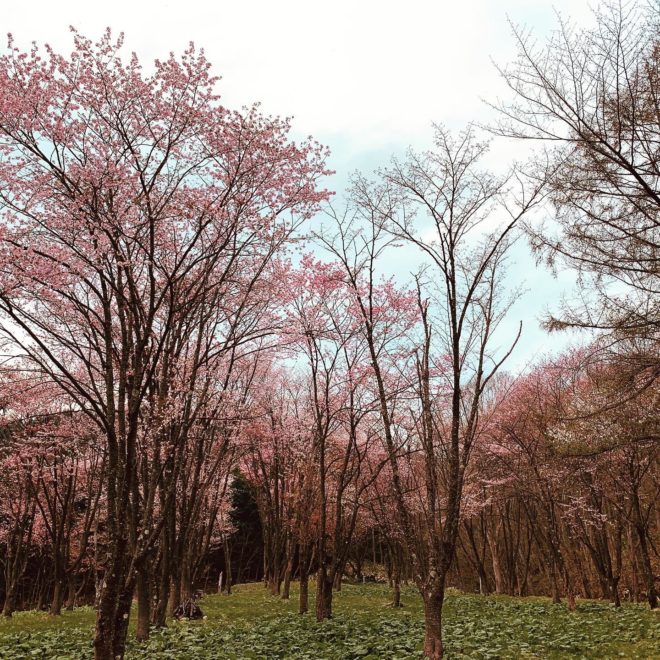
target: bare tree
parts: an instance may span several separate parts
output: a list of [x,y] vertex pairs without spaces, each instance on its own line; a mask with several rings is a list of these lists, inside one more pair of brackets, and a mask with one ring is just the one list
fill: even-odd
[[[424,600],[426,630],[424,652],[428,658],[442,658],[441,614],[447,573],[454,557],[460,519],[464,476],[479,425],[480,407],[483,395],[493,377],[516,344],[520,331],[499,357],[491,344],[512,299],[502,294],[505,259],[517,221],[539,199],[538,192],[516,200],[515,210],[504,203],[514,177],[496,177],[478,167],[488,147],[469,129],[455,138],[438,126],[434,150],[421,154],[410,153],[403,162],[394,160],[390,168],[382,170],[377,184],[358,177],[351,192],[356,217],[339,222],[339,234],[324,242],[342,262],[355,294],[372,363],[380,404],[384,441],[389,455],[397,513],[413,566],[414,578]],[[375,322],[377,308],[376,263],[385,243],[402,240],[419,248],[430,262],[417,284],[418,327],[420,331],[413,354],[411,426],[403,439],[385,366],[388,340],[384,328]],[[407,493],[418,489],[421,494],[413,506]],[[502,213],[506,219],[502,225],[494,226],[495,214]],[[402,446],[415,443],[416,460]],[[361,219],[366,229],[358,229]]]
[[649,4],[610,2],[595,12],[595,27],[580,30],[563,20],[545,45],[539,47],[527,32],[513,28],[519,54],[511,65],[498,69],[515,98],[494,105],[501,115],[494,132],[511,137],[539,141],[544,144],[544,158],[536,154],[529,170],[545,184],[554,210],[551,222],[526,226],[534,249],[551,263],[565,264],[579,273],[577,297],[546,318],[549,329],[577,328],[597,330],[606,338],[605,345],[624,349],[634,363],[636,374],[643,370],[654,378],[659,375],[658,346],[660,323],[660,38],[660,4],[655,0]]

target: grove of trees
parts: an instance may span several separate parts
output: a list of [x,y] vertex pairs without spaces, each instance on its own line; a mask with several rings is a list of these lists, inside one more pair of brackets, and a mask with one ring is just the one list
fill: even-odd
[[[498,123],[455,133],[437,125],[431,149],[396,158],[372,175],[357,174],[341,203],[330,199],[326,148],[311,140],[294,142],[288,121],[263,115],[256,106],[236,112],[222,106],[205,55],[192,47],[145,70],[136,57],[121,58],[122,41],[108,31],[95,43],[74,31],[74,51],[66,57],[48,48],[23,52],[11,42],[0,62],[0,605],[6,618],[19,609],[47,609],[52,616],[83,603],[96,606],[95,658],[124,658],[132,602],[136,599],[137,638],[144,640],[199,589],[230,591],[236,581],[261,579],[273,598],[290,598],[290,582],[299,580],[299,613],[313,608],[318,622],[333,616],[333,595],[345,580],[387,579],[397,608],[403,583],[415,584],[424,602],[426,658],[442,658],[442,607],[446,588],[515,595],[547,595],[573,609],[578,597],[658,603],[660,558],[660,8],[634,5],[602,6],[591,29],[563,23],[544,46],[515,30],[519,57],[499,71],[511,94],[495,106]],[[575,272],[575,298],[548,302],[547,330],[579,329],[580,344],[514,372],[506,366],[525,327],[509,331],[522,274],[511,264],[512,245],[526,240],[542,262]],[[533,141],[532,160],[495,173],[485,166],[491,137]],[[400,246],[418,253],[421,266],[408,280],[383,276]]]

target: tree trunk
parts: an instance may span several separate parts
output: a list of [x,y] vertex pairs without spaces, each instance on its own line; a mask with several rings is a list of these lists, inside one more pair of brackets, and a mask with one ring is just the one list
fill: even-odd
[[397,608],[402,607],[401,600],[401,576],[403,560],[401,547],[393,543],[391,547],[392,563],[393,596],[392,607]]
[[280,595],[282,581],[282,577],[280,574],[279,568],[277,565],[274,569],[269,582],[268,586],[270,593],[274,596]]
[[338,569],[335,575],[333,583],[333,587],[336,592],[341,592],[342,583],[343,571]]
[[55,580],[54,587],[53,596],[51,601],[51,605],[49,611],[49,615],[53,616],[57,616],[61,615],[61,613],[64,597],[64,590],[62,580],[58,578]]
[[149,637],[149,629],[151,618],[151,581],[149,573],[149,567],[145,565],[138,570],[137,581],[137,624],[136,637],[139,642],[146,641]]
[[118,597],[118,588],[119,576],[110,574],[104,577],[101,589],[96,619],[96,627],[94,643],[94,656],[95,660],[114,660],[113,646],[116,605]]
[[165,627],[166,623],[167,607],[170,591],[169,553],[167,549],[167,542],[161,553],[159,571],[158,575],[157,596],[156,605],[154,609],[152,622],[156,628],[160,628]]
[[77,595],[75,583],[75,575],[72,571],[68,576],[67,583],[67,597],[65,606],[67,611],[71,611],[74,609]]
[[[122,605],[126,605],[126,590],[122,590],[126,571],[127,553],[127,544],[124,539],[115,542],[110,559],[106,565],[98,596],[98,603],[94,643],[94,660],[122,660],[125,642],[132,592],[128,596],[128,607],[120,612]],[[117,626],[118,619],[122,624],[121,628]]]
[[425,625],[424,656],[430,660],[440,660],[443,656],[442,632],[441,628],[442,610],[444,595],[444,589],[441,587],[436,587],[423,594]]
[[299,575],[300,581],[299,604],[299,613],[304,614],[308,611],[309,591],[309,572],[313,557],[313,554],[310,550],[309,545],[303,543],[300,545],[299,558]]
[[47,586],[44,580],[40,587],[38,592],[38,596],[36,604],[36,608],[38,611],[42,611],[46,601],[47,591]]
[[567,604],[569,611],[575,611],[576,607],[575,591],[567,563],[562,558],[561,563],[561,567]]
[[637,555],[634,541],[632,533],[632,526],[628,526],[628,544],[630,548],[631,556],[631,597],[633,602],[638,602],[639,598],[638,567],[637,564]]
[[113,656],[115,660],[123,660],[125,653],[126,642],[129,624],[130,610],[133,598],[135,587],[134,581],[132,581],[121,593],[117,605],[115,619],[115,625],[113,641]]
[[647,600],[651,609],[657,608],[658,603],[658,599],[655,587],[654,576],[650,560],[649,552],[645,529],[637,527],[640,554],[641,560],[641,567],[646,585],[647,596]]
[[333,577],[329,572],[326,565],[321,564],[318,571],[317,580],[316,605],[316,618],[319,623],[326,619],[332,618]]
[[552,604],[560,604],[561,602],[560,592],[557,580],[556,564],[553,559],[551,566],[550,575],[550,582],[552,598]]
[[230,550],[229,543],[226,534],[223,541],[225,564],[225,584],[227,595],[231,595],[232,581],[232,572]]
[[300,580],[299,605],[299,614],[305,614],[308,610],[308,600],[309,578],[307,572],[301,573]]
[[482,595],[486,595],[489,593],[488,586],[488,581],[487,574],[484,567],[483,562],[478,560],[477,563],[478,574],[479,584],[479,593]]
[[183,568],[181,572],[181,600],[189,599],[192,595],[193,589],[191,567],[190,563],[192,559],[187,555],[183,563]]
[[619,589],[619,582],[620,576],[612,576],[611,583],[611,597],[615,608],[621,607],[621,603]]
[[567,576],[566,581],[566,590],[567,606],[570,611],[576,611],[576,603],[575,594],[569,579]]
[[283,600],[289,600],[290,596],[290,590],[291,576],[293,569],[294,553],[290,550],[289,556],[287,562],[284,579],[282,594],[281,596]]
[[16,597],[14,585],[7,585],[6,589],[5,600],[3,605],[2,614],[4,617],[11,618],[15,609],[15,603]]
[[497,531],[493,532],[490,526],[487,529],[487,539],[491,554],[493,572],[495,584],[495,591],[498,595],[504,593],[504,582],[501,563],[498,549],[497,538]]
[[170,615],[171,617],[181,602],[181,575],[180,570],[172,573],[170,584],[168,607]]
[[394,608],[398,608],[402,607],[401,601],[401,597],[400,578],[397,570],[394,575],[393,584],[393,600],[392,605]]

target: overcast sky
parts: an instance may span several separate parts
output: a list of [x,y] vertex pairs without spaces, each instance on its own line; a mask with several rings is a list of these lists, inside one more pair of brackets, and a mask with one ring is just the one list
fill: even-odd
[[[94,39],[107,27],[124,32],[126,51],[136,51],[145,63],[172,51],[179,52],[191,41],[204,48],[221,80],[220,92],[226,105],[237,108],[258,101],[267,113],[294,117],[295,135],[311,135],[332,149],[332,165],[338,175],[327,185],[340,193],[353,170],[370,171],[411,145],[421,149],[430,143],[432,121],[458,129],[470,121],[488,121],[491,112],[481,99],[493,100],[504,91],[491,60],[504,64],[512,59],[514,50],[509,21],[530,28],[541,42],[556,23],[556,11],[583,24],[590,22],[590,4],[585,0],[433,0],[364,0],[319,2],[312,0],[196,0],[164,1],[142,0],[103,2],[88,0],[35,0],[2,4],[1,32],[11,32],[19,46],[46,42],[64,53],[71,50],[70,24]],[[540,313],[557,302],[570,277],[555,280],[518,249],[512,280],[525,283],[529,291],[515,308],[510,322],[525,321],[525,335],[514,358],[519,366],[550,347],[558,347],[565,340],[546,337],[537,325]],[[510,145],[493,143],[492,162],[507,162],[512,156]]]

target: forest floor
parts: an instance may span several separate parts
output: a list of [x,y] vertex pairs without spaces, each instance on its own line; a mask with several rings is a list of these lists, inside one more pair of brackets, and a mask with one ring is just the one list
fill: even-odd
[[[292,589],[291,600],[286,602],[270,596],[261,584],[237,585],[232,595],[208,595],[200,603],[207,619],[196,622],[172,622],[167,629],[153,633],[148,643],[136,644],[131,632],[127,659],[243,660],[261,658],[294,660],[351,659],[374,660],[419,658],[423,634],[423,618],[420,598],[412,588],[403,589],[403,609],[388,607],[389,590],[380,584],[344,585],[334,600],[334,618],[318,625],[312,613],[302,617],[297,614],[297,584]],[[563,605],[553,605],[547,598],[467,595],[452,591],[446,598],[444,613],[444,632],[448,658],[660,658],[660,616],[641,605],[627,604],[617,611],[605,602],[579,601],[576,613],[569,613]],[[39,612],[18,612],[12,619],[0,621],[0,656],[3,660],[92,658],[93,608],[83,607],[54,618]]]

